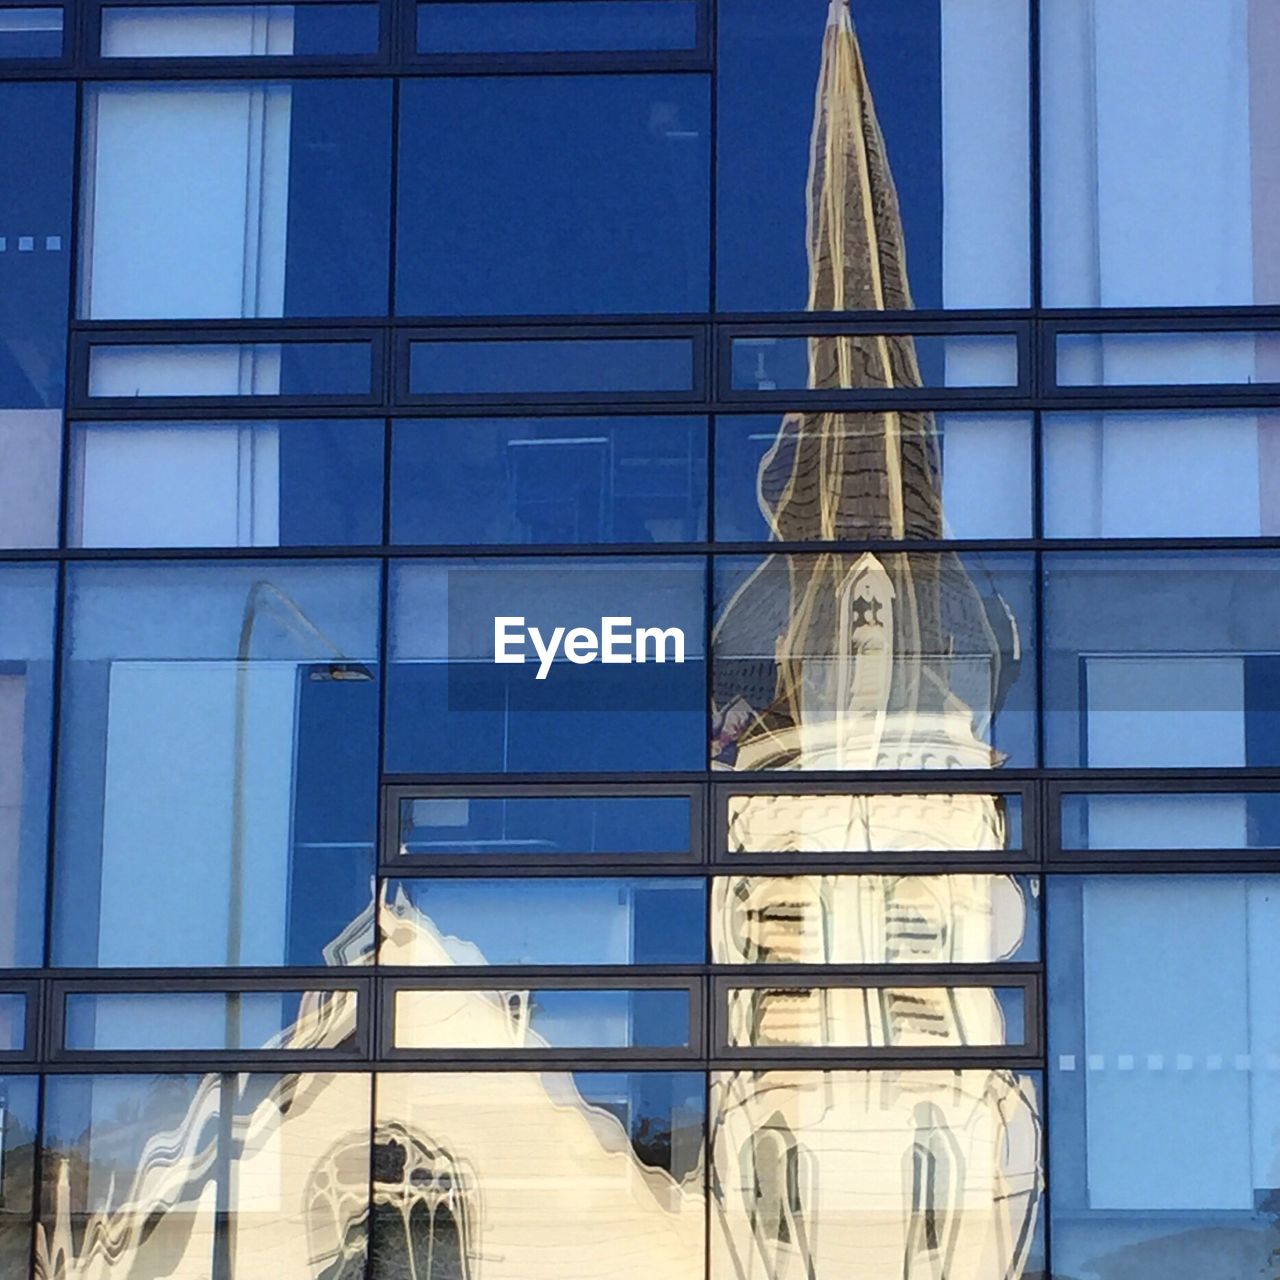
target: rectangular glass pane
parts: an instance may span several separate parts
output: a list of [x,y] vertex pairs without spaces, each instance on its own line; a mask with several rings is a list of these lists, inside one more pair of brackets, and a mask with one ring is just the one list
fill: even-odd
[[529,53],[689,50],[697,47],[697,0],[499,0],[470,3],[433,0],[417,5],[417,51],[438,54]]
[[[1018,414],[841,411],[820,413],[790,412],[783,417],[758,415],[719,416],[716,421],[716,539],[720,541],[825,541],[849,538],[964,539],[1027,537],[1031,532],[1032,433],[1030,417]],[[885,503],[881,496],[893,488],[893,462],[903,476],[900,495]],[[808,505],[791,498],[793,493],[808,493]],[[800,519],[803,506],[812,507],[813,514]]]
[[1280,382],[1280,330],[1255,332],[1061,333],[1056,336],[1057,385],[1061,387],[1087,387],[1270,384]]
[[1163,792],[1137,793],[1067,794],[1061,800],[1061,837],[1063,850],[1267,850],[1280,848],[1280,793],[1264,791],[1238,792],[1218,791],[1175,794]]
[[452,987],[433,989],[398,990],[395,996],[394,1047],[403,1049],[508,1050],[532,1051],[565,1049],[688,1048],[691,1038],[690,992],[683,989],[588,989],[544,987],[519,991]]
[[1276,731],[1276,681],[1280,666],[1280,559],[1268,551],[1045,556],[1045,622],[1046,660],[1045,763],[1052,767],[1132,768],[1269,767],[1280,764],[1280,739]]
[[0,568],[0,886],[0,968],[35,967],[44,963],[43,926],[48,827],[51,745],[53,725],[54,617],[57,574],[52,566],[8,564]]
[[[54,1248],[66,1274],[121,1280],[125,1277],[224,1277],[228,1280],[256,1280],[265,1273],[285,1279],[326,1275],[344,1280],[364,1274],[369,1199],[371,1075],[296,1073],[285,1075],[86,1075],[49,1077],[40,1147],[44,1168],[77,1171],[63,1180],[61,1198],[43,1197],[36,1257],[46,1257]],[[105,1262],[102,1240],[112,1242]]]
[[28,7],[24,8],[0,8],[0,59],[20,59],[58,58],[62,55],[64,16],[61,7]]
[[1277,32],[1273,7],[1242,0],[1173,0],[1159,6],[1159,29],[1150,26],[1151,8],[1124,0],[1045,0],[1041,7],[1041,117],[1044,302],[1049,307],[1159,307],[1271,305],[1280,300],[1280,277],[1272,202],[1275,167],[1269,124],[1276,104]]
[[830,964],[853,965],[940,964],[970,965],[1035,960],[1039,954],[1039,883],[1031,877],[1000,875],[743,875],[714,877],[711,896],[712,960],[718,964]]
[[[519,1280],[604,1276],[619,1280],[704,1280],[706,1267],[705,1128],[706,1075],[692,1072],[489,1072],[385,1073],[377,1078],[377,1134],[373,1182],[373,1276],[384,1278]],[[485,1253],[478,1274],[473,1259]]]
[[759,1275],[768,1275],[763,1259],[796,1259],[801,1275],[826,1280],[853,1274],[885,1280],[949,1259],[947,1277],[1030,1279],[1044,1275],[1042,1118],[1037,1075],[976,1067],[946,1070],[731,1071],[711,1074],[712,1195],[711,1274],[718,1279],[743,1274],[742,1258],[759,1259]]
[[69,993],[65,998],[64,1048],[74,1051],[98,1051],[259,1050],[321,1052],[348,1048],[356,1044],[356,997],[355,991],[295,990],[290,991]]
[[727,797],[727,851],[732,854],[848,854],[932,852],[1005,851],[1023,849],[1022,796],[960,793],[872,794],[792,794],[755,792]]
[[1021,987],[985,987],[973,985],[901,986],[817,985],[758,986],[728,988],[725,992],[725,1024],[729,1048],[760,1048],[781,1047],[930,1050],[944,1053],[949,1050],[984,1047],[1018,1047],[1026,1045],[1025,989]]
[[92,344],[89,354],[88,393],[91,398],[208,398],[334,396],[348,398],[366,398],[372,391],[372,344],[366,341],[342,342]]
[[1049,890],[1049,1028],[1051,1204],[1055,1276],[1087,1275],[1091,1262],[1123,1255],[1128,1273],[1184,1280],[1265,1272],[1275,1263],[1276,1223],[1271,1203],[1280,1155],[1280,1064],[1276,1033],[1280,1008],[1274,976],[1280,960],[1280,876],[1150,875],[1137,876],[1064,876],[1051,878]]
[[[400,88],[396,310],[402,316],[703,315],[710,304],[710,83],[705,74],[424,77],[404,80]],[[606,351],[597,350],[580,364],[605,366],[584,387],[551,385],[543,390],[588,389],[617,380]],[[662,358],[657,373],[660,388],[688,375],[680,361]]]
[[365,545],[380,543],[384,429],[381,421],[283,420],[279,421],[78,423],[72,428],[68,536],[71,545],[90,547],[243,547]]
[[146,5],[142,6],[109,5],[102,10],[101,55],[106,58],[299,57],[374,54],[379,50],[379,6],[375,3]]
[[636,795],[474,796],[414,797],[400,801],[399,855],[403,857],[476,855],[499,856],[566,857],[625,854],[648,855],[688,854],[691,850],[692,802],[689,796]]
[[852,390],[872,392],[917,391],[923,388],[1010,388],[1018,386],[1018,346],[1015,334],[918,335],[885,333],[735,338],[731,342],[731,390],[761,393]]
[[417,395],[454,396],[491,396],[603,394],[641,392],[690,392],[694,386],[693,340],[686,338],[630,338],[626,339],[536,339],[501,341],[413,341],[410,346],[410,393]]
[[1026,307],[1030,294],[1029,4],[1024,0],[916,0],[909,4],[863,0],[720,0],[718,8],[718,307],[726,312],[835,311]]
[[[698,542],[706,538],[707,426],[706,418],[576,418],[396,421],[393,430],[392,540],[411,545],[653,543]],[[475,502],[477,492],[488,496],[484,503]]]
[[[76,566],[66,587],[68,650],[64,657],[53,962],[68,967],[135,967],[333,965],[361,963],[372,943],[371,879],[376,859],[379,573],[373,563],[288,561],[149,562]],[[139,886],[146,886],[145,927],[139,927]]]
[[0,1272],[7,1276],[26,1277],[31,1264],[34,1163],[37,1140],[37,1114],[40,1079],[35,1074],[0,1077],[0,1104],[4,1113],[0,1116]]
[[705,955],[705,883],[701,878],[595,877],[516,879],[481,878],[391,880],[385,884],[379,963],[413,966],[701,964]]
[[1045,414],[1043,420],[1045,533],[1052,537],[1255,537],[1280,535],[1280,415],[1269,411],[1218,410],[1191,412],[1132,412]]
[[[989,769],[1005,763],[1035,764],[1037,751],[1035,685],[1036,600],[1031,560],[1016,555],[840,552],[832,555],[798,554],[719,559],[714,566],[715,608],[711,756],[718,766],[739,770],[860,770]],[[805,492],[781,494],[778,509],[801,525],[815,526],[828,514]],[[893,494],[884,491],[867,509],[893,519]]]
[[388,771],[416,774],[674,771],[705,768],[705,561],[694,558],[640,557],[400,561],[391,568],[391,657],[386,746]]
[[385,315],[390,230],[391,86],[386,80],[357,77],[295,81],[141,82],[87,85],[81,187],[82,230],[78,314],[85,319],[181,320]]
[[27,1048],[27,997],[19,993],[0,992],[0,1052],[19,1052]]

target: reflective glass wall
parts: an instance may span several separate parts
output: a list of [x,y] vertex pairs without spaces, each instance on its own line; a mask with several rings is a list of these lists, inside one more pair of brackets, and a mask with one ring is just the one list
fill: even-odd
[[1269,994],[1280,891],[1280,466],[1280,179],[1269,140],[1280,51],[1273,0],[716,0],[0,0],[0,1276],[5,1280],[845,1280],[1233,1280],[1273,1274],[1280,1249],[1280,1006]]

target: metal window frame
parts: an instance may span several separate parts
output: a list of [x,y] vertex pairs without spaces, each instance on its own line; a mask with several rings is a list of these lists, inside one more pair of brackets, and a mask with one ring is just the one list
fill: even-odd
[[[793,977],[718,975],[712,978],[711,1033],[711,1057],[732,1060],[740,1058],[767,1061],[802,1057],[815,1063],[877,1064],[885,1059],[931,1065],[997,1057],[1012,1064],[1034,1064],[1043,1059],[1040,972],[1020,966],[989,971],[947,966],[912,967],[902,975],[877,969],[824,966],[804,980]],[[993,990],[998,987],[1017,988],[1023,992],[1024,1043],[1016,1045],[917,1047],[886,1045],[881,1047],[837,1045],[815,1046],[734,1046],[729,1043],[727,1005],[728,991],[740,989],[809,990],[835,988],[870,989],[899,988],[965,988]]]
[[[474,871],[476,875],[517,874],[526,869],[559,870],[572,874],[591,868],[628,871],[636,867],[703,867],[704,788],[694,784],[563,782],[506,784],[499,782],[453,786],[442,782],[417,785],[400,782],[383,783],[382,789],[379,873],[399,877],[415,868],[433,872],[438,868]],[[417,799],[516,799],[537,798],[683,798],[689,801],[690,819],[689,848],[686,852],[523,854],[480,854],[402,855],[399,851],[399,810],[402,802]]]
[[[173,1061],[209,1063],[209,1069],[253,1070],[258,1069],[311,1070],[311,1064],[322,1063],[321,1070],[337,1070],[371,1059],[374,1019],[372,979],[368,976],[335,976],[331,969],[320,976],[293,977],[283,968],[278,977],[246,977],[231,969],[219,977],[180,976],[181,971],[148,971],[149,977],[95,977],[91,979],[70,979],[56,974],[48,984],[44,1056],[50,1063],[86,1064],[98,1068],[144,1067]],[[159,997],[192,993],[230,996],[249,993],[286,993],[300,991],[349,991],[355,994],[356,1020],[352,1045],[326,1050],[180,1048],[159,1050],[74,1050],[66,1047],[66,1000],[74,995],[142,994]]]
[[[379,1062],[467,1065],[484,1062],[526,1066],[542,1064],[564,1067],[588,1059],[618,1069],[618,1064],[682,1062],[693,1069],[705,1058],[706,1030],[702,980],[695,976],[632,976],[626,967],[602,977],[585,977],[579,969],[566,969],[559,975],[532,979],[526,971],[496,966],[480,978],[413,976],[380,977],[379,1024],[377,1040]],[[506,990],[535,992],[542,988],[554,990],[615,991],[684,990],[688,999],[688,1043],[684,1046],[630,1046],[614,1048],[549,1047],[545,1048],[457,1047],[428,1048],[398,1047],[395,1042],[396,1001],[401,991],[471,991],[483,993]]]

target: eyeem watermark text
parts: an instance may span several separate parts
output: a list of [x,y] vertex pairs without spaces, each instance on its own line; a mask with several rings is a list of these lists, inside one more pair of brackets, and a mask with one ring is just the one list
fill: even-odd
[[494,662],[500,664],[523,664],[531,659],[527,651],[530,647],[538,663],[537,680],[546,680],[559,653],[572,664],[583,665],[592,663],[615,664],[685,662],[685,633],[680,627],[634,627],[630,616],[602,616],[599,632],[583,626],[568,628],[556,626],[546,635],[538,626],[527,626],[524,616],[494,616]]

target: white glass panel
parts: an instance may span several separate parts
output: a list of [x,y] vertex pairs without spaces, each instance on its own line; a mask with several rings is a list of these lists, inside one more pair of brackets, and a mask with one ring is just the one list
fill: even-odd
[[105,57],[149,57],[290,55],[294,50],[294,5],[242,5],[222,7],[208,5],[152,8],[109,6],[102,11],[101,54]]

